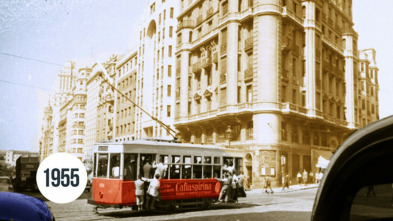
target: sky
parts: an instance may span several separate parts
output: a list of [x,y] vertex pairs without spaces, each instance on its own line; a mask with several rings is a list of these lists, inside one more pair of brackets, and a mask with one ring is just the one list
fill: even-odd
[[[146,0],[86,0],[82,1],[72,0],[63,1],[59,0],[48,1],[40,0],[0,0],[0,149],[7,149],[37,151],[44,107],[48,104],[48,96],[55,87],[55,83],[60,69],[68,61],[104,61],[112,54],[123,53],[137,45],[137,27],[139,18],[146,6]],[[380,117],[382,118],[393,114],[393,99],[390,98],[393,91],[390,86],[393,82],[393,75],[388,71],[393,69],[393,63],[389,53],[393,51],[393,44],[390,39],[390,29],[393,25],[392,0],[353,0],[354,29],[359,33],[359,49],[374,48],[377,52],[376,59],[379,70],[380,100]]]

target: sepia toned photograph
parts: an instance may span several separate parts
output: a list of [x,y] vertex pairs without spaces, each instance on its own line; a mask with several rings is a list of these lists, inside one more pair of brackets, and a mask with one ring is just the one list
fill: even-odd
[[393,25],[392,0],[100,0],[96,1],[58,0],[1,0],[0,8],[0,220],[289,220],[393,220],[393,89],[392,60],[389,55],[393,50],[390,40]]

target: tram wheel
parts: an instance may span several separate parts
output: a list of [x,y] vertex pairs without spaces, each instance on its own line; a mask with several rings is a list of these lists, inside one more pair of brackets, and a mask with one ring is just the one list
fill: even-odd
[[170,213],[175,211],[176,207],[176,206],[175,202],[172,202],[168,203],[168,205],[166,209],[166,211]]

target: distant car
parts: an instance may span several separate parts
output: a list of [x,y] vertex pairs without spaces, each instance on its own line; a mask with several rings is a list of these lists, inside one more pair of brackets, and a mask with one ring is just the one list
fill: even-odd
[[327,220],[393,220],[393,115],[366,126],[353,133],[338,149],[332,156],[319,187],[315,200],[311,218],[312,221]]
[[14,187],[13,187],[11,178],[6,176],[0,176],[0,191],[10,192],[14,192]]
[[26,195],[17,193],[5,192],[0,192],[0,220],[29,220],[36,221],[34,220],[45,221],[53,221],[55,220],[50,210],[44,201],[40,199]]

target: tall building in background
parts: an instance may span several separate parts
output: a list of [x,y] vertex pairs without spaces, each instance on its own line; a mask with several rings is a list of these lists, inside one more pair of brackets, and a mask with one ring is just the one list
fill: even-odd
[[[137,92],[136,97],[137,104],[143,108],[154,117],[159,119],[169,125],[173,126],[175,97],[174,95],[175,81],[173,76],[175,65],[175,33],[177,21],[176,20],[178,1],[159,1],[149,0],[145,11],[141,18],[138,47],[138,65],[136,83]],[[136,109],[135,125],[136,138],[156,137],[171,138],[170,134],[155,121],[138,109]]]
[[376,53],[375,49],[367,49],[359,51],[359,66],[360,74],[359,83],[358,90],[359,88],[358,99],[359,103],[358,107],[359,113],[359,126],[363,127],[372,122],[379,120],[379,103],[378,96],[379,92],[378,75],[378,69],[376,63]]
[[39,144],[40,158],[41,161],[51,154],[53,153],[53,126],[52,122],[53,114],[52,116],[53,110],[49,103],[48,106],[46,106],[44,110],[44,114],[42,119],[41,132],[41,136],[39,140]]
[[136,103],[136,84],[138,64],[137,50],[132,50],[127,52],[120,58],[118,63],[116,67],[116,77],[115,84],[117,88],[122,94],[116,91],[115,92],[115,108],[116,112],[115,119],[115,140],[122,141],[127,141],[136,139],[135,122],[135,115],[136,108],[134,104],[125,98],[127,98]]
[[358,67],[357,34],[353,28],[351,1],[338,1],[256,0],[252,1],[224,0],[211,0],[189,1],[181,0],[178,18],[176,59],[176,111],[175,126],[180,131],[183,142],[214,144],[244,150],[243,168],[254,186],[261,186],[264,175],[273,177],[275,183],[279,183],[284,174],[288,174],[294,181],[298,172],[309,171],[318,172],[318,157],[328,159],[333,152],[359,124],[359,117],[357,113],[359,72]]
[[72,97],[72,90],[77,73],[75,66],[75,62],[69,61],[63,68],[60,72],[58,76],[58,87],[55,93],[51,97],[50,103],[53,111],[52,115],[53,133],[53,140],[52,153],[63,152],[65,151],[65,123],[64,118],[66,117],[64,112],[64,110],[62,114],[61,109],[66,102]]
[[97,62],[92,66],[92,70],[87,80],[87,90],[86,113],[86,126],[85,137],[84,154],[86,159],[91,160],[92,146],[99,141],[109,140],[113,138],[114,104],[114,89],[108,85],[107,81],[111,84],[113,84],[116,73],[117,55],[113,55],[104,63]]

